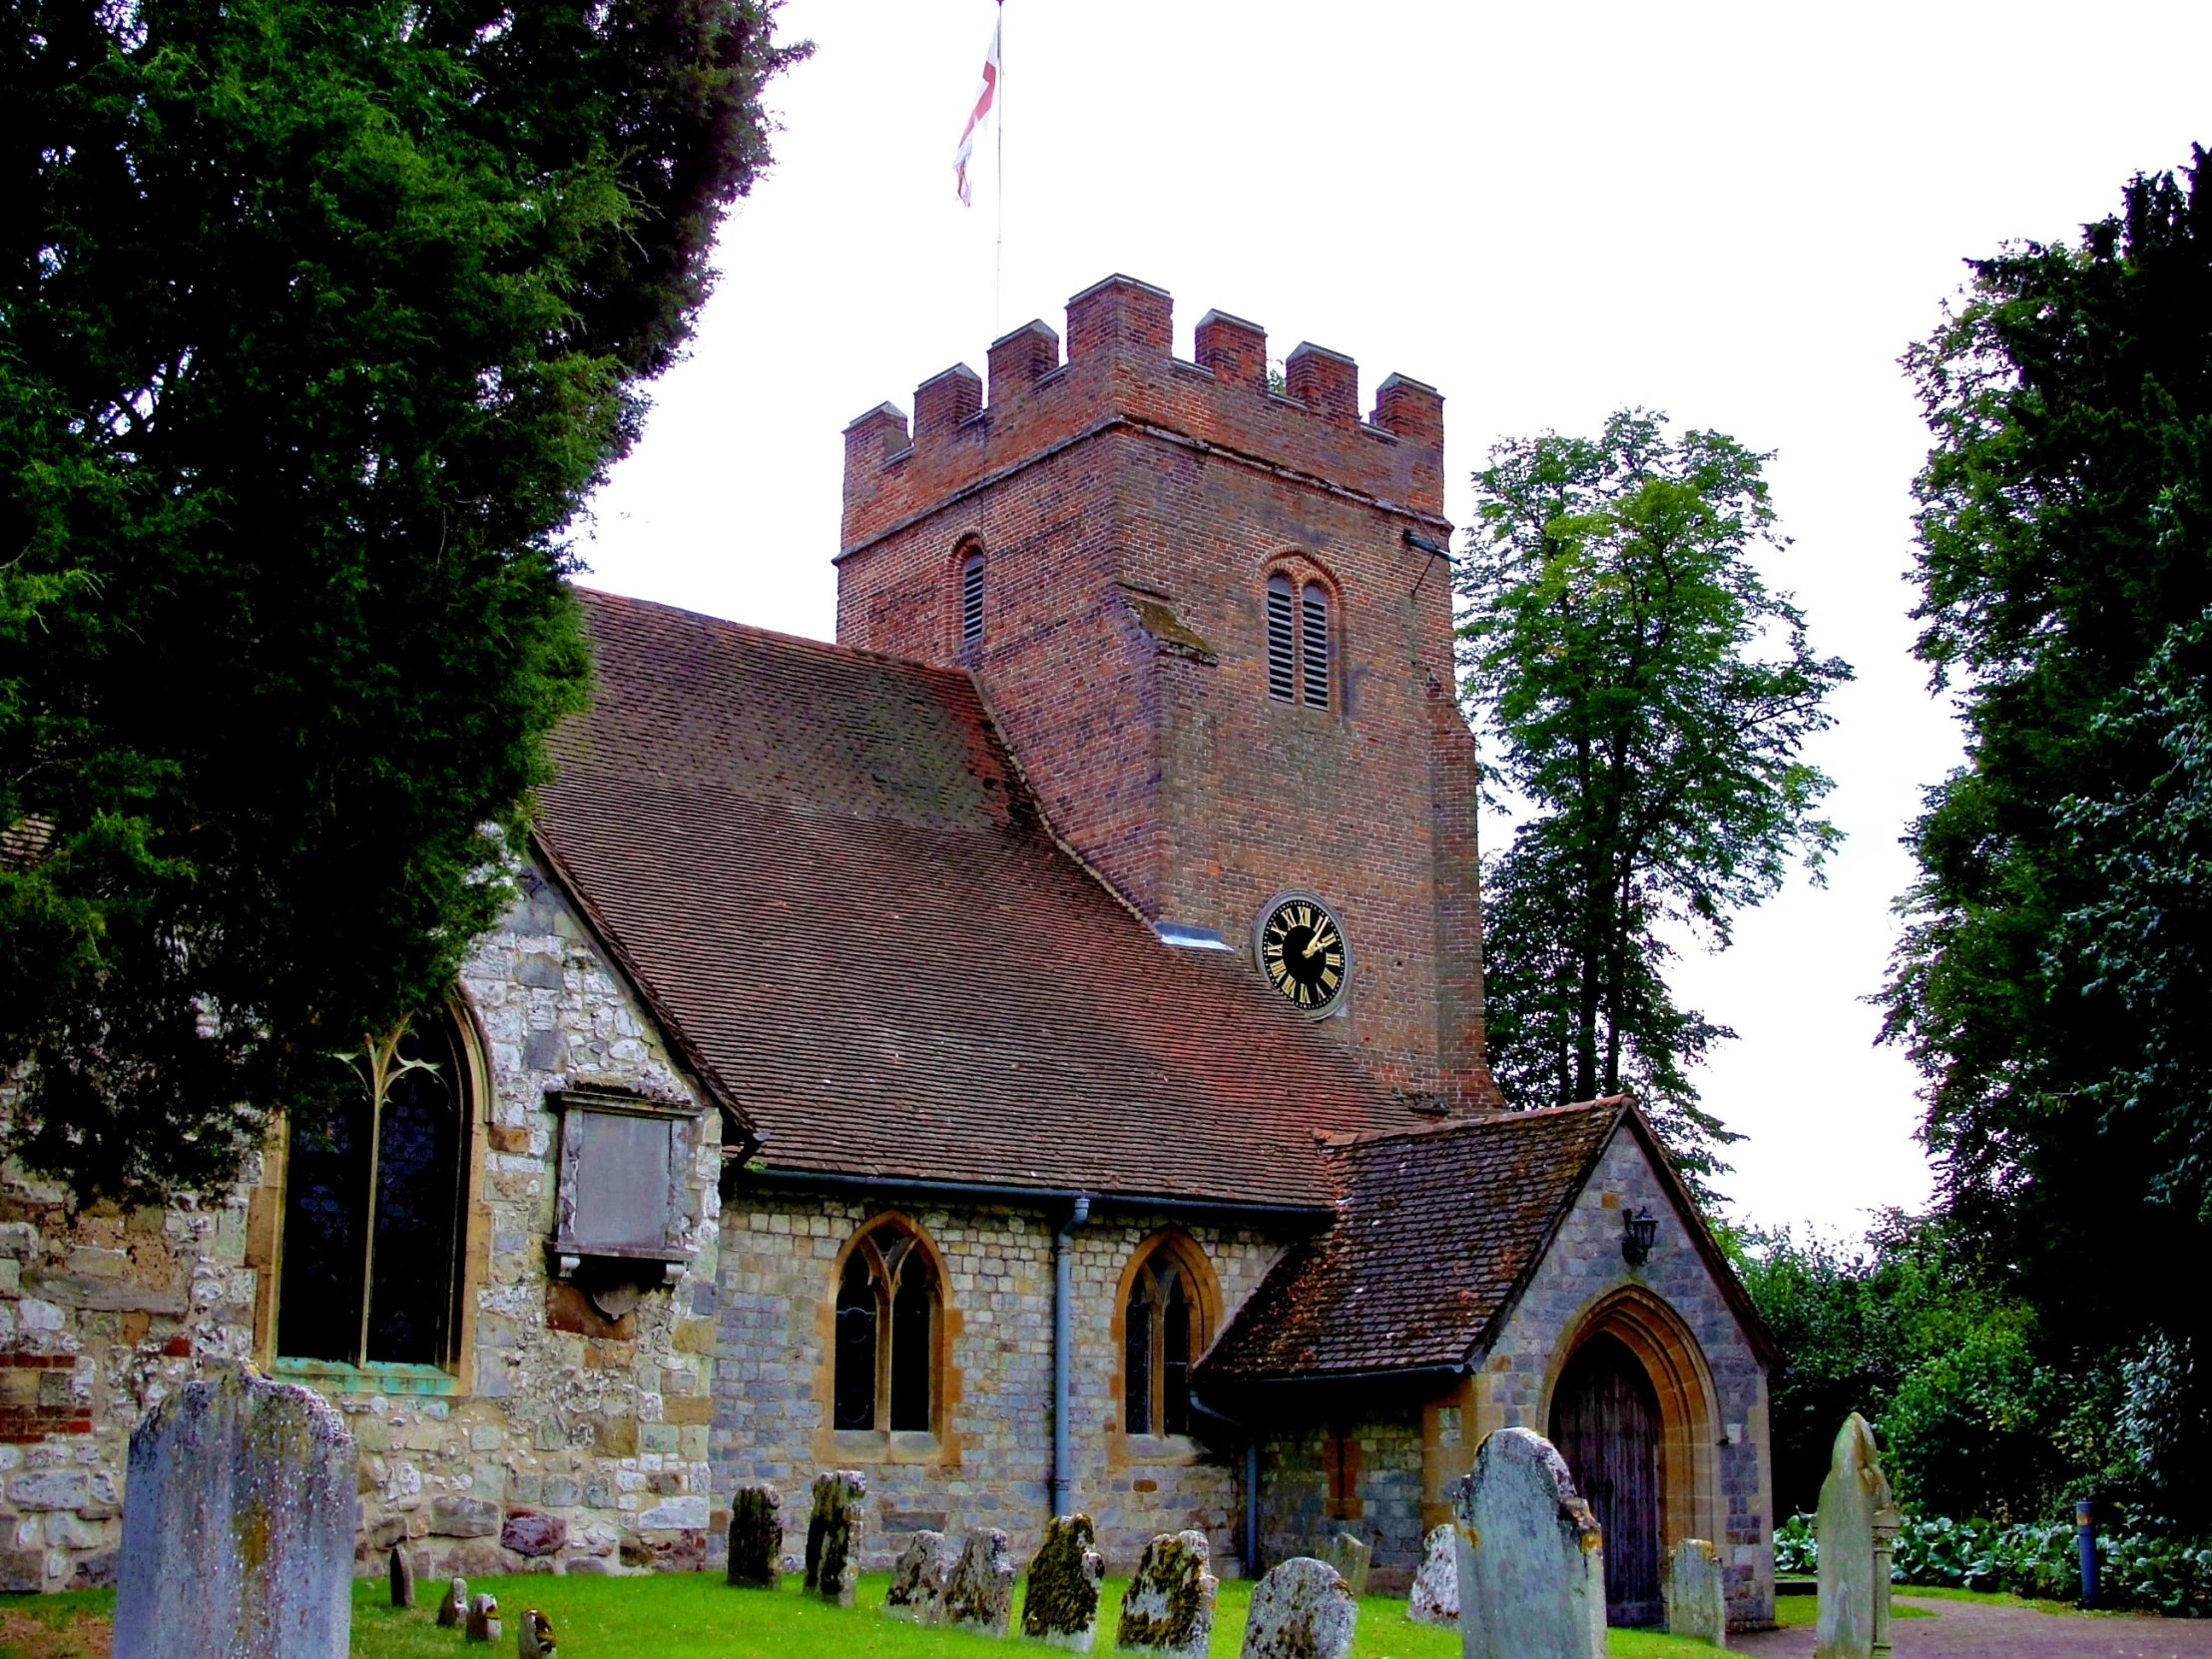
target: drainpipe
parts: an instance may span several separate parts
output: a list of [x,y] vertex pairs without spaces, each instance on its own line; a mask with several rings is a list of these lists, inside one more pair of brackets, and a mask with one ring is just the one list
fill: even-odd
[[1189,1399],[1193,1410],[1201,1415],[1215,1419],[1240,1433],[1245,1439],[1245,1476],[1244,1573],[1249,1580],[1260,1576],[1260,1429],[1209,1404],[1194,1392]]
[[1053,1442],[1049,1500],[1054,1518],[1069,1511],[1071,1472],[1070,1382],[1072,1332],[1072,1285],[1071,1264],[1074,1231],[1087,1223],[1091,1201],[1089,1194],[1076,1196],[1068,1220],[1055,1234],[1055,1286],[1053,1340]]

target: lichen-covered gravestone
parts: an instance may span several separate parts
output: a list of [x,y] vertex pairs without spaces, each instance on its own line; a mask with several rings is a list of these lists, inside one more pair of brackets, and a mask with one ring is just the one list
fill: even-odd
[[503,1633],[496,1596],[486,1593],[477,1593],[470,1601],[464,1638],[467,1643],[497,1643]]
[[1460,1604],[1458,1581],[1457,1546],[1453,1527],[1448,1523],[1432,1528],[1425,1537],[1423,1559],[1411,1587],[1407,1617],[1417,1622],[1449,1627],[1458,1625]]
[[774,1486],[763,1484],[741,1485],[733,1495],[728,1541],[727,1583],[740,1587],[774,1589],[780,1588],[784,1528],[780,1510],[782,1496]]
[[1576,1491],[1564,1460],[1549,1440],[1527,1428],[1511,1427],[1488,1433],[1477,1450],[1473,1472],[1458,1487],[1456,1525],[1463,1659],[1606,1659],[1605,1593],[1601,1529]]
[[518,1659],[555,1659],[557,1647],[552,1623],[541,1610],[533,1608],[525,1611],[520,1621],[518,1631]]
[[948,1626],[974,1634],[1002,1638],[1008,1633],[1016,1566],[1006,1555],[1007,1535],[998,1528],[983,1528],[969,1532],[944,1590],[943,1619]]
[[1690,1538],[1681,1540],[1669,1556],[1664,1593],[1666,1630],[1671,1634],[1702,1640],[1718,1647],[1726,1647],[1727,1619],[1724,1577],[1717,1549],[1709,1540]]
[[213,1381],[189,1382],[148,1413],[131,1437],[112,1653],[122,1659],[343,1659],[348,1651],[358,1452],[336,1409],[308,1387],[273,1383],[242,1368]]
[[1192,1659],[1207,1659],[1218,1582],[1208,1570],[1209,1546],[1203,1533],[1194,1530],[1154,1536],[1146,1546],[1121,1604],[1115,1646]]
[[436,1624],[441,1627],[459,1627],[465,1624],[468,1606],[468,1595],[465,1577],[455,1576],[449,1580],[436,1610]]
[[922,1625],[935,1625],[943,1620],[945,1589],[959,1558],[959,1551],[941,1532],[925,1529],[914,1532],[894,1565],[883,1611],[886,1615]]
[[823,1472],[814,1480],[805,1561],[805,1590],[844,1606],[852,1606],[858,1573],[857,1557],[862,1525],[862,1506],[867,1490],[864,1474],[849,1469]]
[[1357,1631],[1358,1603],[1342,1575],[1330,1563],[1311,1557],[1295,1557],[1267,1571],[1255,1588],[1248,1613],[1240,1659],[1349,1659]]
[[1880,1467],[1873,1432],[1859,1412],[1849,1415],[1834,1444],[1831,1470],[1822,1485],[1816,1519],[1819,1565],[1816,1651],[1819,1659],[1867,1659],[1888,1649],[1890,1614],[1888,1542],[1900,1524],[1888,1481]]
[[1372,1544],[1357,1533],[1349,1530],[1340,1530],[1327,1541],[1316,1556],[1335,1568],[1355,1597],[1365,1593],[1372,1559]]
[[390,1603],[394,1608],[411,1609],[415,1604],[415,1590],[412,1564],[402,1545],[394,1545],[389,1552],[388,1569]]
[[1081,1654],[1093,1653],[1103,1567],[1102,1559],[1094,1547],[1095,1531],[1090,1515],[1078,1513],[1054,1518],[1049,1524],[1042,1544],[1028,1566],[1022,1623],[1023,1636]]

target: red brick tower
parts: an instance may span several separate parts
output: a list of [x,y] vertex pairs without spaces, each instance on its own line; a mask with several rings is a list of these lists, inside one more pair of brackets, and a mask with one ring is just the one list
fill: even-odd
[[1216,311],[1198,322],[1195,364],[1172,356],[1170,295],[1118,275],[1070,299],[1065,364],[1054,331],[1037,320],[991,344],[988,386],[959,364],[916,389],[913,428],[887,403],[847,427],[837,616],[842,644],[971,668],[1057,831],[1160,927],[1218,933],[1263,989],[1261,924],[1283,894],[1318,894],[1342,922],[1351,963],[1320,1024],[1354,1045],[1386,1085],[1471,1106],[1495,1100],[1483,1060],[1473,742],[1456,709],[1441,464],[1441,395],[1393,374],[1362,420],[1356,362],[1308,343],[1289,353],[1286,396],[1269,390],[1264,330]]

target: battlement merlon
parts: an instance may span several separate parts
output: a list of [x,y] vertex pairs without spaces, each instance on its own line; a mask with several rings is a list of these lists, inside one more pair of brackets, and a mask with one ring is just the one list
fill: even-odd
[[884,402],[846,427],[841,549],[848,553],[951,501],[968,489],[1112,424],[1146,426],[1267,467],[1310,478],[1442,526],[1442,396],[1434,388],[1396,373],[1382,382],[1372,414],[1359,415],[1359,367],[1351,357],[1305,342],[1286,358],[1286,395],[1268,387],[1266,331],[1257,324],[1211,309],[1196,326],[1196,363],[1172,356],[1172,298],[1165,290],[1125,276],[1112,276],[1071,297],[1067,309],[1067,361],[1059,359],[1060,335],[1037,319],[992,342],[987,361],[988,385],[963,363],[932,376],[916,389],[912,432],[897,407]]

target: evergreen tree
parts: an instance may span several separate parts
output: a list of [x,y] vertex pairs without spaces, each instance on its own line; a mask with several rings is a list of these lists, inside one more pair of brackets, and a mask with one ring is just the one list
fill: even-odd
[[469,939],[500,913],[551,724],[581,701],[589,665],[564,575],[563,526],[640,430],[644,383],[674,359],[709,288],[708,249],[723,212],[769,161],[763,85],[804,50],[774,42],[774,0],[20,0],[0,21],[0,1075],[13,1071],[6,1149],[90,1198],[145,1202],[226,1180],[268,1113],[326,1097],[344,1052],[438,1001]]

